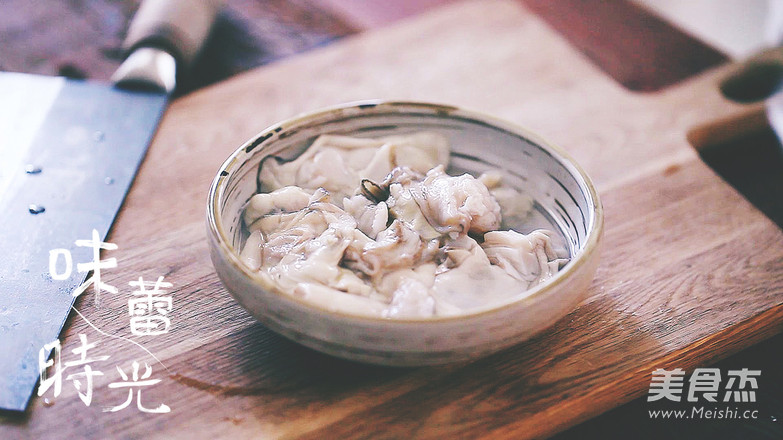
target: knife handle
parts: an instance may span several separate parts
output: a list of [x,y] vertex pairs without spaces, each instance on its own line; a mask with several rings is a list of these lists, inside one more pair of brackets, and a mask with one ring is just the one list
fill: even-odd
[[724,96],[734,101],[744,103],[758,102],[768,98],[779,91],[783,82],[783,47],[775,47],[763,51],[743,61],[736,68],[720,82],[720,89]]
[[123,44],[123,49],[129,54],[140,48],[147,47],[163,49],[175,58],[180,69],[187,69],[192,63],[201,49],[208,35],[219,10],[223,4],[223,0],[144,0],[130,24],[127,36]]

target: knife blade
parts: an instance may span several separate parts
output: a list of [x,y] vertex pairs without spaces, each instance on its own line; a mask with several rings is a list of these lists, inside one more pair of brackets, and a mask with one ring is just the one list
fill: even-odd
[[767,117],[771,128],[772,128],[781,144],[783,146],[783,93],[776,93],[766,100],[765,104]]
[[[87,274],[76,270],[76,262],[92,262],[92,249],[75,245],[76,240],[92,238],[92,231],[97,229],[100,240],[104,241],[145,154],[176,83],[197,55],[222,4],[220,0],[145,0],[131,23],[124,45],[129,55],[112,78],[112,84],[0,72],[0,96],[14,97],[0,101],[0,247],[4,255],[0,265],[0,409],[24,411],[39,377],[38,364],[39,350],[57,338],[69,314],[75,298],[71,293],[86,280]],[[67,279],[54,281],[49,271],[49,251],[58,248],[70,250],[74,267]]]

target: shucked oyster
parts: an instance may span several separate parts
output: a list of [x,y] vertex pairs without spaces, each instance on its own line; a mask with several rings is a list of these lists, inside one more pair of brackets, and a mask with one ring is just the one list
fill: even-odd
[[395,167],[404,166],[423,174],[437,165],[448,165],[449,149],[446,139],[434,133],[423,132],[407,136],[393,136],[375,139],[357,138],[334,135],[322,135],[303,153],[291,162],[266,161],[259,174],[259,181],[263,190],[270,191],[287,186],[296,186],[312,190],[322,188],[329,192],[334,200],[341,201],[343,197],[352,195],[363,179],[382,181]]
[[[512,297],[552,277],[567,260],[553,248],[551,231],[538,230],[526,235],[512,230],[499,231],[503,213],[511,205],[514,217],[524,217],[525,198],[503,184],[498,174],[449,176],[445,171],[450,151],[444,137],[431,133],[366,140],[325,134],[297,159],[286,163],[268,161],[259,172],[259,181],[266,192],[255,195],[247,205],[243,218],[250,235],[240,255],[246,265],[283,291],[332,310],[364,315],[398,318],[456,315]],[[500,191],[506,200],[502,207],[493,194]]]

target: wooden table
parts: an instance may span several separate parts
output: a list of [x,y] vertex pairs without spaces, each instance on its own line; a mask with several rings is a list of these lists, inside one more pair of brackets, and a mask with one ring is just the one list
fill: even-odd
[[[547,2],[530,0],[459,3],[435,7],[425,13],[238,76],[177,98],[165,117],[110,237],[119,266],[106,280],[120,287],[139,277],[165,276],[174,286],[173,328],[164,336],[136,338],[163,363],[158,363],[136,347],[101,334],[74,315],[63,333],[66,350],[78,346],[78,333],[97,343],[94,355],[111,354],[95,384],[94,402],[86,408],[68,382],[59,398],[35,398],[25,415],[2,414],[0,437],[300,438],[417,437],[536,437],[554,434],[647,393],[653,368],[702,368],[780,332],[783,327],[783,241],[779,227],[713,172],[684,138],[690,128],[745,110],[722,99],[715,89],[725,58],[622,2],[602,9],[602,2]],[[538,337],[494,356],[465,365],[418,369],[389,369],[349,363],[318,354],[278,337],[257,323],[230,298],[214,274],[206,252],[203,218],[205,192],[217,167],[234,148],[261,129],[296,112],[368,96],[442,101],[480,109],[531,127],[568,149],[595,179],[607,213],[606,250],[589,301]],[[254,66],[309,49],[384,23],[386,14],[356,6],[350,23],[334,4],[274,1],[255,3],[236,0],[221,20],[188,92]],[[3,69],[107,78],[117,62],[116,45],[135,2],[98,2],[81,11],[82,3],[51,2],[41,9],[17,0],[2,5],[20,13],[0,14],[0,34],[11,50],[0,54]],[[121,403],[125,396],[107,386],[135,360],[149,362],[158,384],[143,391],[144,405],[164,403],[173,409],[167,415],[147,415],[131,407],[111,414],[100,410]],[[107,296],[98,310],[87,297],[77,304],[83,315],[105,333],[129,336],[126,295]],[[609,425],[620,436],[632,410],[645,415],[650,405],[639,405],[560,435],[564,438],[599,433]],[[755,368],[763,361],[764,378],[779,376],[780,358],[749,354],[722,365]],[[617,31],[612,38],[596,38],[587,25],[602,17]],[[749,426],[753,431],[780,432],[780,425],[768,419]],[[781,337],[761,347],[780,353]],[[37,23],[48,23],[34,32],[22,31]],[[641,55],[644,50],[664,55],[654,59]],[[650,426],[676,427],[647,420]],[[772,385],[758,392],[775,393]]]

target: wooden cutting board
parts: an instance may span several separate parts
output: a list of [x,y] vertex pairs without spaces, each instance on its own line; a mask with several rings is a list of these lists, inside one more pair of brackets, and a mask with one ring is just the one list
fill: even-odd
[[[64,334],[63,362],[74,359],[80,333],[96,344],[90,355],[111,357],[92,366],[105,374],[95,378],[93,400],[88,408],[67,379],[61,395],[35,398],[25,418],[2,417],[1,438],[415,438],[523,438],[549,436],[647,392],[652,370],[704,366],[783,330],[783,235],[777,227],[704,164],[685,137],[696,126],[747,111],[722,99],[715,86],[725,67],[656,93],[633,93],[614,82],[517,1],[471,1],[435,10],[422,16],[250,72],[175,101],[167,113],[109,239],[120,248],[103,254],[118,259],[118,268],[102,272],[105,281],[119,288],[119,294],[104,294],[98,309],[90,292],[77,303],[84,317],[72,316]],[[372,98],[407,99],[447,103],[490,113],[533,129],[568,150],[594,179],[606,210],[605,248],[589,301],[539,336],[493,356],[467,364],[432,368],[394,369],[355,364],[316,353],[281,338],[260,325],[232,300],[217,278],[208,256],[205,232],[205,203],[208,186],[222,161],[244,141],[267,126],[300,112],[347,101]],[[133,338],[129,329],[128,302],[134,289],[127,282],[160,277],[172,284],[173,310],[168,334]],[[133,404],[115,413],[102,412],[126,400],[126,390],[107,386],[120,379],[117,367],[128,373],[133,360],[150,363],[156,384],[142,389],[142,404],[151,409],[164,402],[172,411],[163,415],[144,414]],[[106,334],[130,337],[156,355],[160,364],[135,345]]]

